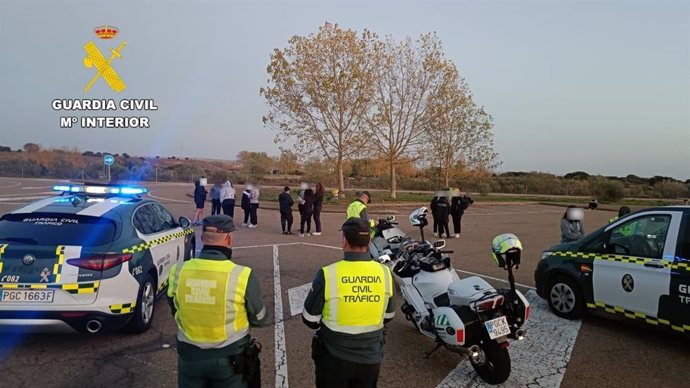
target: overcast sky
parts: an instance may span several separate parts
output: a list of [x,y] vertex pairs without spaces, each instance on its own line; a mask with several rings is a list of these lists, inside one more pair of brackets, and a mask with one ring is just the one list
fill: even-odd
[[[607,175],[662,175],[690,179],[690,2],[686,1],[333,1],[141,1],[0,0],[0,144],[17,148],[27,142],[37,142],[46,147],[71,146],[83,150],[122,152],[138,155],[181,156],[234,159],[240,150],[256,150],[278,155],[272,130],[263,126],[261,118],[267,111],[258,89],[266,84],[269,55],[275,47],[285,47],[291,35],[307,35],[327,21],[360,31],[364,28],[398,39],[436,30],[447,53],[467,79],[475,97],[494,118],[495,145],[503,164],[498,171],[541,171],[561,174],[578,170]],[[154,98],[160,110],[150,114],[151,129],[62,129],[50,103],[57,98]],[[83,45],[92,39],[107,58],[109,49],[126,40],[127,44],[113,66],[128,87],[118,95],[100,78],[86,95],[82,90],[95,71],[83,67]],[[118,27],[121,33],[112,41],[97,39],[91,30],[104,23]]]

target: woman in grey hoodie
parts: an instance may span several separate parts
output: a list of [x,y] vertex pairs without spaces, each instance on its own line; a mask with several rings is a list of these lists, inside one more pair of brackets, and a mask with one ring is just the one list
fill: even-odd
[[577,209],[574,205],[569,205],[560,222],[561,230],[561,243],[577,241],[584,237],[585,234],[582,222],[583,214],[583,209]]

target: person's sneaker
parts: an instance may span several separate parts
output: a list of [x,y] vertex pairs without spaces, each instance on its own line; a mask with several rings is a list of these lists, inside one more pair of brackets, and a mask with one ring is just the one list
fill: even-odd
[[287,232],[286,231],[282,231],[283,236],[284,235],[287,235]]
[[300,238],[301,237],[305,237],[305,234],[303,233],[299,233]]
[[307,232],[307,236],[311,236],[313,234],[309,232],[308,234]]
[[246,227],[249,225],[246,223],[242,223],[241,225],[242,227]]
[[254,225],[250,223],[249,225],[248,223],[248,228],[253,229],[257,228],[258,226],[259,225]]
[[314,232],[313,235],[316,236],[320,236],[321,234],[321,232]]
[[460,234],[456,234],[455,233],[454,238],[459,238],[460,236]]
[[286,234],[289,235],[293,235],[293,232],[289,231],[287,231]]
[[433,236],[438,237],[439,237],[439,235],[436,231],[435,233],[434,231]]

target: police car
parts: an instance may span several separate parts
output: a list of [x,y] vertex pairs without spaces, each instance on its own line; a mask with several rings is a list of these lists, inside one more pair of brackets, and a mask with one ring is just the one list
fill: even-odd
[[589,311],[686,333],[690,332],[690,206],[672,206],[644,209],[619,219],[576,242],[560,244],[544,252],[535,272],[535,278],[538,294],[547,301],[552,311],[561,318],[574,319]]
[[65,184],[52,187],[61,195],[33,202],[0,217],[0,330],[64,331],[93,333],[122,328],[138,333],[146,331],[152,322],[156,298],[166,286],[169,270],[173,264],[193,256],[195,248],[194,230],[189,219],[181,217],[176,221],[168,210],[156,201],[141,196],[147,191],[142,187],[89,184]]

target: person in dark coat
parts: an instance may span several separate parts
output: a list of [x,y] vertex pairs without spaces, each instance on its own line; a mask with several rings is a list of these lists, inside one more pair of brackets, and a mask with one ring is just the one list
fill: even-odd
[[321,221],[320,216],[323,206],[324,197],[325,193],[325,189],[324,185],[319,181],[316,186],[316,190],[314,196],[314,200],[313,217],[316,231],[312,234],[315,236],[320,236],[322,231],[321,228]]
[[251,193],[251,189],[249,186],[243,191],[241,201],[241,208],[243,209],[244,213],[244,219],[242,224],[240,225],[245,227],[249,225],[248,224],[250,217],[250,210],[251,204],[250,199]]
[[200,184],[200,180],[195,180],[194,200],[196,208],[194,220],[193,225],[200,225],[203,218],[203,211],[208,192],[206,191],[205,187]]
[[280,210],[281,222],[282,234],[292,234],[291,229],[293,222],[292,206],[294,205],[294,201],[290,194],[290,188],[286,185],[283,192],[278,196]]
[[[314,192],[310,187],[304,191],[303,196],[301,199],[301,203],[302,205],[300,213],[301,218],[300,221],[300,237],[308,236],[311,235],[311,219],[313,214],[314,204]],[[305,223],[307,227],[305,232]]]
[[435,220],[435,217],[437,205],[440,197],[437,193],[432,200],[430,204],[430,208],[433,219],[434,217],[433,226],[433,232],[434,236],[437,236],[438,231],[437,230],[437,224]]
[[447,197],[440,197],[436,205],[436,209],[434,212],[434,222],[437,226],[438,234],[439,237],[443,237],[443,234],[445,230],[446,238],[450,238],[449,225],[448,225],[450,210],[450,204]]

